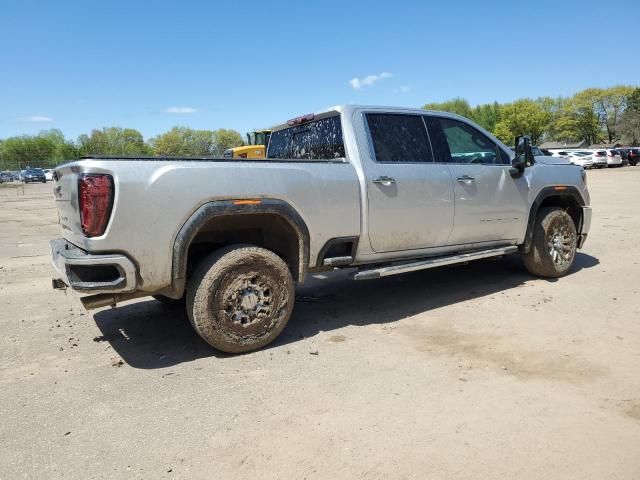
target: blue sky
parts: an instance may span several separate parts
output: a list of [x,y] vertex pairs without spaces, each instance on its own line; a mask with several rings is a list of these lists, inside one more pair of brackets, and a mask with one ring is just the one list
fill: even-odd
[[242,132],[341,103],[353,103],[416,106],[461,95],[473,104],[526,97],[569,95],[589,86],[605,87],[620,84],[640,84],[640,6],[639,0],[581,1],[534,1],[519,8],[516,1],[332,1],[255,2],[249,1],[64,1],[1,0],[0,55],[0,138],[57,127],[72,139],[96,127],[115,126],[138,128],[147,138],[178,125],[204,129],[233,128]]

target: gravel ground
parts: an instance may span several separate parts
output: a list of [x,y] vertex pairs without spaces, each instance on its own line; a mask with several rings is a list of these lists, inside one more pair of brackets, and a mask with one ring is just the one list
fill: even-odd
[[289,325],[277,343],[259,352],[238,356],[218,355],[196,336],[183,313],[148,298],[93,312],[84,312],[73,292],[52,291],[47,241],[60,235],[50,184],[0,191],[0,479],[33,478],[93,478],[456,479],[640,479],[640,261],[638,200],[640,167],[588,172],[594,215],[591,234],[570,275],[556,281],[536,280],[524,272],[518,256],[364,282],[352,282],[345,271],[313,279],[297,291],[297,305]]

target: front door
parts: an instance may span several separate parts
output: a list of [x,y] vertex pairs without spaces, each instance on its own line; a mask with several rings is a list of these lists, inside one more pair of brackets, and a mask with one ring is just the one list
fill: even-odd
[[432,152],[424,120],[420,115],[369,113],[365,115],[368,127],[370,151],[369,158],[363,158],[367,188],[368,232],[372,249],[377,252],[386,252],[419,249],[445,245],[452,230],[454,198],[450,172],[446,165],[434,163]]
[[455,204],[454,225],[448,244],[459,244],[492,241],[514,240],[521,236],[522,227],[527,221],[529,190],[527,180],[524,176],[513,178],[510,173],[510,157],[502,148],[476,128],[465,122],[451,118],[429,116],[426,120],[437,161],[447,164],[452,175]]

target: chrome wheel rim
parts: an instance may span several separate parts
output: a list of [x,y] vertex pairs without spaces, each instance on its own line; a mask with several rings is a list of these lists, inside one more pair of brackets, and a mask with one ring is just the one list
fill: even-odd
[[273,291],[266,280],[262,276],[253,274],[239,275],[226,289],[224,297],[224,311],[228,322],[237,327],[248,328],[269,318],[272,313],[272,297]]
[[552,229],[548,239],[548,251],[551,259],[556,266],[560,267],[564,267],[571,263],[575,254],[576,244],[576,235],[569,225],[564,223],[560,224],[556,224]]

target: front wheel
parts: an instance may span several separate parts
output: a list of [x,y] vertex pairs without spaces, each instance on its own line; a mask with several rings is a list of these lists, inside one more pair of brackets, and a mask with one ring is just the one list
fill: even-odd
[[234,245],[217,251],[202,260],[189,281],[187,289],[187,312],[192,325],[198,334],[213,347],[226,353],[241,353],[258,349],[270,343],[277,338],[287,324],[293,309],[295,298],[294,283],[288,266],[281,258],[271,251],[257,247],[245,245]]
[[524,254],[524,264],[528,271],[534,275],[542,277],[555,278],[563,276],[568,273],[574,262],[577,248],[577,230],[572,217],[563,209],[559,207],[548,207],[541,209],[538,213],[534,227],[532,246],[528,253]]

